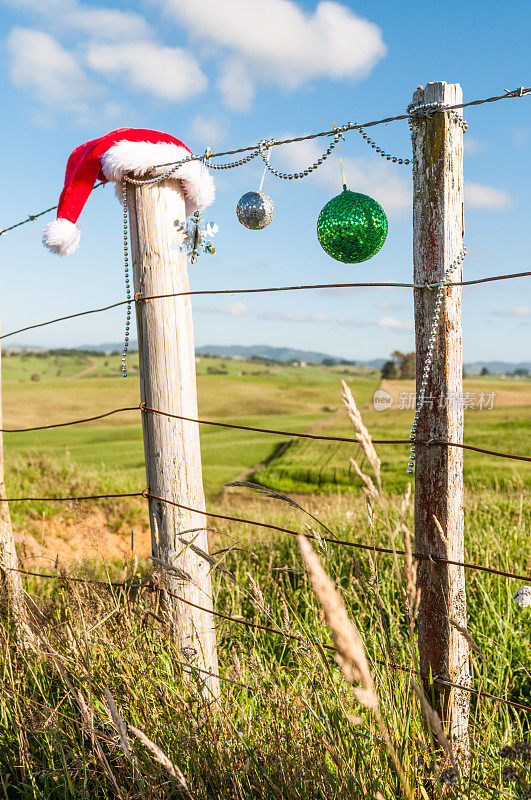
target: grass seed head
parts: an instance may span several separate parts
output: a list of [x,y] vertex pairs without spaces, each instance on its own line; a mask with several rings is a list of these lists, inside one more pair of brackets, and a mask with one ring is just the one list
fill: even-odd
[[305,536],[298,535],[299,546],[316,596],[324,612],[326,621],[332,635],[337,653],[336,659],[348,683],[357,683],[361,685],[354,690],[359,703],[369,708],[377,708],[378,701],[363,644],[357,629],[348,616],[343,600],[323,568],[320,561],[311,544]]
[[363,472],[354,458],[350,458],[350,463],[356,474],[363,482],[365,487],[364,491],[371,497],[375,500],[378,496],[378,491],[375,486],[371,478]]
[[411,533],[405,524],[402,524],[402,529],[404,540],[404,550],[405,554],[404,561],[404,578],[406,586],[406,594],[409,614],[412,621],[415,619],[417,613],[420,600],[420,589],[417,591],[417,566],[416,562],[413,558],[411,543]]
[[251,591],[253,596],[255,605],[260,611],[265,612],[267,611],[263,595],[259,585],[253,577],[248,571],[246,574],[248,578],[251,587]]
[[371,436],[363,421],[361,414],[357,406],[351,391],[347,383],[343,379],[342,384],[343,393],[342,398],[344,403],[350,420],[354,428],[356,437],[361,447],[375,474],[378,484],[380,483],[380,476],[381,462],[374,447]]
[[109,690],[105,687],[104,691],[112,721],[119,735],[121,747],[126,757],[131,760],[132,756],[129,746],[126,733],[126,726],[123,718],[119,711],[114,699]]
[[450,618],[451,625],[465,638],[471,649],[478,653],[483,660],[485,660],[484,654],[481,649],[474,640],[466,628],[455,620]]
[[235,674],[238,681],[242,682],[243,672],[241,662],[237,652],[234,648],[232,651],[232,660]]
[[185,777],[177,765],[175,765],[155,743],[149,739],[143,731],[129,724],[129,729],[151,753],[155,759],[169,774],[173,778],[174,778],[182,790],[186,793],[188,797],[191,797]]

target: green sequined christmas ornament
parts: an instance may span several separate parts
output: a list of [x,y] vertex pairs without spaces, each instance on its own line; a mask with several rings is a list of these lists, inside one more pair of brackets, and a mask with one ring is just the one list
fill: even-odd
[[366,195],[348,190],[345,185],[342,193],[329,201],[320,212],[317,224],[317,234],[319,242],[327,254],[339,261],[346,263],[359,263],[370,259],[381,249],[387,236],[388,222],[383,208],[372,198]]

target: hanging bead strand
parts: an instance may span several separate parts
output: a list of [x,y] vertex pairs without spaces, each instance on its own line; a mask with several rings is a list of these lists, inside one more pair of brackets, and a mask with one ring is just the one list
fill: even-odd
[[344,138],[342,133],[339,129],[329,146],[322,156],[311,165],[304,170],[296,173],[286,173],[276,170],[269,164],[268,155],[270,149],[274,144],[274,140],[264,140],[259,143],[259,154],[263,161],[268,171],[276,177],[282,179],[287,180],[300,179],[305,177],[318,168],[330,155],[337,144],[340,138]]
[[127,378],[127,371],[126,360],[129,342],[131,311],[131,294],[130,285],[129,262],[128,231],[127,185],[125,179],[122,183],[123,228],[123,241],[124,267],[126,294],[127,303],[126,308],[126,320],[124,342],[121,359],[121,369],[123,378]]
[[365,132],[363,128],[359,127],[358,131],[362,137],[373,150],[382,157],[393,163],[408,165],[412,163],[410,159],[406,158],[400,158],[393,156],[385,151],[376,144]]
[[415,443],[418,420],[424,402],[429,374],[430,374],[438,328],[444,292],[444,287],[451,275],[458,266],[461,265],[466,254],[466,246],[463,247],[458,257],[445,271],[442,279],[437,286],[437,291],[435,309],[429,336],[428,348],[422,374],[420,391],[417,399],[414,416],[409,438],[411,443],[410,452],[410,459],[408,464],[407,473],[412,475],[414,466],[416,454]]

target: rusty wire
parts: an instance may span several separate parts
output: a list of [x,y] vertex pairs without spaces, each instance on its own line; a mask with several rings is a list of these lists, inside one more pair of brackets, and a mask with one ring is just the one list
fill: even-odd
[[[279,628],[264,625],[201,606],[164,588],[165,594],[193,608],[224,620],[257,630],[278,635],[285,639],[294,640],[303,645],[313,643],[300,634],[295,634],[283,631]],[[147,583],[135,584],[127,581],[117,582],[81,578],[64,575],[54,575],[47,573],[38,573],[19,568],[1,568],[39,578],[63,580],[69,582],[76,582],[107,587],[129,589],[147,589],[151,591],[160,591],[160,588]],[[436,675],[429,678],[434,682],[450,686],[454,688],[491,699],[519,709],[531,712],[531,706],[524,705],[495,695],[488,692],[448,681]],[[417,675],[422,678],[428,678],[415,670],[411,667],[407,667],[388,660],[373,659],[374,663],[387,667],[392,671],[396,670]],[[319,642],[319,646],[328,651],[336,652],[336,648],[332,645]],[[255,688],[244,684],[236,684],[246,688]],[[214,677],[223,678],[212,673],[206,673]]]
[[[199,419],[171,413],[149,407],[143,402],[138,406],[123,407],[90,417],[46,425],[23,428],[0,428],[0,433],[19,433],[65,427],[99,420],[115,414],[139,410],[171,418],[194,423],[238,430],[284,436],[292,438],[302,438],[319,441],[328,441],[341,443],[360,444],[356,438],[323,435],[264,428],[210,420]],[[455,447],[497,457],[527,462],[531,462],[531,457],[501,452],[445,440],[432,439],[428,440],[415,440],[416,445]],[[411,439],[373,439],[373,444],[386,445],[411,445]]]
[[[395,121],[410,119],[415,112],[414,107],[409,113],[363,123],[348,123],[338,128],[335,124],[333,129],[292,138],[268,140],[269,146],[274,146],[298,142],[336,134],[340,130],[344,132],[361,128],[366,128]],[[502,95],[499,95],[458,104],[449,105],[437,108],[422,110],[426,115],[430,115],[448,110],[460,109],[498,101],[505,99],[520,98],[525,96],[531,92],[531,87],[522,86],[506,92]],[[0,236],[12,230],[30,222],[56,209],[57,204],[42,211],[29,215],[24,219],[10,226],[0,230]],[[232,150],[209,154],[209,159],[246,152],[257,148],[257,143]],[[153,165],[153,168],[171,166],[177,162],[170,162],[166,164]],[[186,160],[203,160],[206,156],[202,154]],[[94,188],[104,185],[108,181],[103,181],[96,184]]]
[[[144,497],[154,499],[203,516],[257,526],[296,536],[301,532],[268,523],[206,511],[186,506],[175,501],[152,494],[147,490],[143,490]],[[413,557],[418,560],[428,560],[434,563],[443,563],[462,567],[467,569],[486,572],[531,583],[531,577],[481,565],[449,559],[431,554],[425,554],[414,552]],[[304,533],[305,536],[329,543],[369,551],[374,553],[406,555],[404,550],[386,548],[338,539],[338,538],[322,536],[317,537]]]
[[[69,502],[116,498],[142,497],[159,501],[207,517],[256,526],[291,535],[298,536],[301,532],[264,522],[197,509],[154,494],[145,489],[140,492],[103,494],[78,496],[47,497],[23,496],[25,497],[0,498],[0,502]],[[428,560],[434,563],[448,564],[458,566],[475,571],[480,571],[526,582],[531,582],[531,576],[527,576],[477,564],[448,559],[440,556],[414,552],[413,557],[418,560]],[[405,551],[396,549],[385,548],[331,537],[320,536],[318,540],[333,544],[364,550],[374,553],[406,555]],[[302,533],[309,538],[318,538],[306,533]]]
[[[281,292],[288,291],[362,288],[425,288],[430,290],[436,288],[436,284],[420,284],[400,282],[353,282],[345,283],[303,285],[233,289],[219,289],[197,290],[149,296],[143,296],[138,292],[133,299],[135,303],[151,300],[178,297],[216,295],[228,295],[262,293]],[[128,298],[105,306],[58,317],[42,322],[29,325],[9,332],[0,336],[0,340],[31,330],[82,316],[103,312],[134,302]],[[490,282],[531,276],[531,271],[493,276],[472,280],[446,283],[444,287],[476,285]]]

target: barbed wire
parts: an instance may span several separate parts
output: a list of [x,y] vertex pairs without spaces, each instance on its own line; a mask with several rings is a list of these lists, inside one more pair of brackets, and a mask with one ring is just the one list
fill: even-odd
[[[432,104],[420,107],[413,107],[405,114],[391,116],[368,122],[358,123],[347,123],[327,130],[301,136],[282,139],[268,139],[268,144],[274,146],[306,141],[321,137],[332,136],[340,132],[371,127],[396,121],[408,120],[417,115],[428,116],[449,110],[455,110],[494,102],[506,99],[519,98],[531,93],[531,87],[521,87],[508,91],[503,94],[457,104],[436,107]],[[230,150],[209,154],[209,158],[228,156],[259,149],[260,141],[253,144]],[[177,162],[166,162],[168,163],[154,165],[155,168],[171,166]],[[202,160],[205,155],[196,155],[193,160]]]
[[[134,583],[127,581],[115,582],[69,576],[65,574],[55,575],[47,573],[39,573],[20,568],[8,568],[0,565],[1,570],[16,572],[44,579],[54,579],[69,582],[77,582],[105,587],[162,591],[169,596],[195,609],[224,620],[250,628],[277,635],[285,639],[296,641],[301,645],[309,646],[314,642],[301,634],[297,634],[284,631],[277,627],[268,626],[253,622],[240,617],[235,617],[216,610],[201,606],[165,588],[148,583]],[[493,694],[476,688],[454,683],[438,676],[424,676],[413,668],[398,664],[392,661],[372,658],[373,663],[395,670],[412,674],[416,674],[420,677],[470,693],[488,698],[519,709],[531,712],[531,707]],[[222,676],[217,675],[191,665],[182,665],[220,679],[225,680]],[[337,652],[335,646],[325,643],[319,642],[318,646],[328,651]],[[241,687],[254,690],[257,688],[229,679],[225,679],[230,682]]]
[[[17,502],[69,502],[116,498],[142,497],[159,501],[202,516],[256,526],[295,536],[301,535],[301,532],[279,526],[274,524],[197,509],[154,494],[146,489],[140,492],[99,494],[95,495],[51,497],[41,497],[29,496],[8,498],[0,496],[0,502],[12,503]],[[443,563],[493,574],[526,582],[531,582],[531,576],[527,576],[477,564],[449,559],[431,554],[425,554],[414,552],[413,557],[418,560],[428,560],[435,563]],[[324,536],[316,537],[303,531],[302,535],[315,540],[376,553],[406,555],[405,551],[397,549],[392,549]]]
[[0,428],[0,433],[4,433],[8,434],[13,433],[21,433],[65,427],[96,421],[119,413],[134,411],[138,411],[140,406],[131,406],[129,407],[123,407],[115,409],[90,417],[50,424],[46,425],[34,426],[23,428]]
[[[300,535],[300,532],[289,529],[269,523],[221,514],[193,508],[169,499],[152,494],[149,490],[144,490],[143,496],[157,500],[203,516],[257,526],[296,536]],[[423,554],[415,552],[411,555],[418,560],[427,560],[437,563],[444,563],[469,569],[486,572],[531,583],[531,577],[481,565],[448,559],[430,554]],[[309,538],[347,547],[391,555],[407,555],[405,551],[397,549],[386,548],[324,536],[318,537],[303,533]]]
[[[320,435],[255,427],[208,420],[198,419],[175,414],[148,407],[145,403],[141,403],[139,407],[141,411],[145,411],[176,419],[202,424],[269,434],[281,435],[296,438],[300,438],[358,444],[357,438]],[[531,462],[531,457],[508,454],[464,444],[442,440],[431,439],[429,440],[415,440],[415,444],[426,445],[433,445],[452,446],[485,454],[506,458]],[[394,444],[411,444],[411,439],[394,439],[388,440],[372,439],[372,443],[381,445]]]
[[[268,146],[275,146],[310,140],[321,137],[330,136],[352,130],[357,130],[396,121],[410,119],[416,115],[428,116],[445,111],[477,106],[502,100],[523,97],[531,93],[531,87],[519,87],[500,95],[469,101],[465,103],[434,107],[433,103],[420,107],[411,107],[407,113],[361,123],[347,123],[328,130],[296,137],[268,140]],[[1,236],[56,209],[58,205],[54,205],[44,210],[30,215],[24,219],[0,231]],[[208,158],[222,157],[255,150],[255,155],[259,154],[260,142],[250,145],[231,150],[208,154]],[[205,154],[200,155],[194,155],[180,162],[169,162],[164,164],[154,165],[154,168],[164,167],[193,160],[204,160]],[[240,166],[250,159],[243,159],[232,166]],[[96,184],[94,188],[104,185],[104,182]]]
[[[291,438],[301,438],[319,441],[326,441],[359,445],[357,438],[325,435],[265,428],[211,420],[200,419],[172,413],[149,407],[142,401],[138,406],[133,406],[118,408],[95,416],[45,425],[22,428],[0,428],[0,433],[21,433],[72,426],[99,420],[119,413],[137,411],[147,412],[171,418],[198,424],[275,435],[285,436]],[[456,447],[488,455],[527,462],[531,462],[531,457],[515,454],[511,454],[487,449],[472,445],[444,440],[431,439],[429,440],[414,440],[416,445]],[[372,439],[373,443],[380,445],[411,444],[412,439]]]
[[137,497],[146,496],[142,490],[141,492],[121,493],[109,493],[92,495],[72,496],[64,496],[56,497],[44,496],[40,497],[30,496],[10,498],[4,497],[0,497],[0,502],[27,502],[31,501],[48,502],[85,501],[90,500],[116,498]]
[[[29,325],[9,332],[0,336],[0,340],[31,330],[82,316],[104,312],[133,302],[141,302],[150,300],[177,297],[217,295],[266,293],[292,291],[363,288],[406,288],[435,290],[438,284],[420,284],[401,282],[349,282],[351,283],[312,284],[272,287],[266,287],[235,289],[217,289],[195,290],[167,294],[144,296],[140,293],[136,294],[133,300],[125,299],[108,305],[55,318],[42,322]],[[531,276],[531,271],[499,275],[459,282],[450,282],[445,284],[445,288],[455,286],[468,286],[509,279],[516,279]]]
[[[422,284],[403,282],[350,282],[348,283],[320,284],[305,284],[275,287],[265,287],[238,289],[224,289],[196,290],[166,294],[143,296],[139,291],[135,297],[136,302],[173,297],[200,295],[233,294],[247,294],[289,291],[314,290],[361,288],[406,288],[436,290],[439,284],[433,283]],[[531,271],[513,273],[458,282],[447,282],[444,287],[463,286],[468,286],[487,282],[531,276]]]
[[[40,217],[52,211],[57,209],[58,205],[57,204],[34,214],[28,214],[27,218],[1,230],[0,231],[0,236],[1,236],[23,225],[33,222]],[[97,182],[93,188],[95,189],[105,185],[105,182]]]
[[[494,700],[531,712],[531,706],[524,705],[477,689],[448,681],[438,676],[426,676],[411,667],[406,667],[393,662],[376,659],[371,659],[377,664],[418,675],[423,678],[467,692],[488,697]],[[194,608],[235,623],[244,625],[297,641],[301,644],[311,644],[311,640],[306,639],[302,635],[285,632],[281,630],[251,622],[247,620],[229,616],[220,612],[202,607],[168,590],[163,590],[170,596]],[[330,651],[337,652],[336,647],[320,642],[318,646]]]

